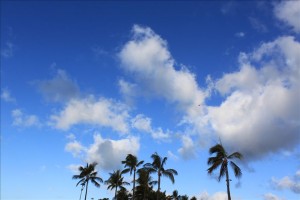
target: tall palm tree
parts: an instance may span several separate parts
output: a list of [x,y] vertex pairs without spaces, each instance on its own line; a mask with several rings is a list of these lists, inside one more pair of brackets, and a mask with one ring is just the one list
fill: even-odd
[[150,173],[157,173],[158,177],[158,182],[157,180],[158,185],[157,194],[157,200],[159,200],[160,187],[161,177],[162,175],[170,179],[174,185],[175,180],[174,177],[174,175],[178,175],[177,171],[174,169],[165,169],[164,167],[165,163],[166,165],[167,157],[161,158],[155,151],[155,153],[151,155],[151,157],[153,161],[152,163],[147,163],[143,166],[148,169]]
[[125,178],[121,175],[123,175],[121,171],[122,170],[119,170],[115,171],[113,173],[109,173],[110,175],[109,179],[105,181],[105,185],[106,184],[109,186],[106,188],[111,190],[115,189],[115,200],[117,199],[117,192],[118,188],[123,189],[127,189],[122,185],[130,185],[129,183],[123,180]]
[[99,172],[95,171],[95,166],[98,164],[96,163],[89,164],[87,163],[86,167],[84,167],[80,166],[78,169],[80,173],[79,175],[75,175],[74,174],[73,179],[80,179],[76,186],[78,186],[80,183],[84,188],[84,186],[86,187],[85,196],[85,200],[86,200],[87,196],[88,186],[89,181],[91,181],[96,187],[100,187],[100,183],[104,182],[103,181],[102,178],[98,177],[97,174]]
[[122,172],[122,173],[126,173],[130,172],[130,174],[131,176],[133,171],[133,191],[132,200],[134,200],[135,196],[135,190],[136,174],[137,168],[145,162],[143,161],[138,161],[137,157],[131,154],[128,154],[125,160],[121,163],[124,164],[124,168],[125,168]]
[[238,152],[235,152],[229,155],[227,153],[222,145],[223,144],[217,144],[209,149],[209,152],[212,156],[212,154],[216,154],[217,155],[208,158],[207,164],[211,166],[207,170],[210,175],[214,172],[212,171],[216,170],[220,165],[220,170],[219,174],[218,181],[220,181],[222,177],[226,176],[228,200],[231,200],[230,190],[230,186],[229,184],[230,182],[228,170],[228,161],[234,172],[235,177],[240,178],[242,174],[242,172],[240,168],[232,161],[231,160],[236,158],[237,159],[242,159],[242,154]]

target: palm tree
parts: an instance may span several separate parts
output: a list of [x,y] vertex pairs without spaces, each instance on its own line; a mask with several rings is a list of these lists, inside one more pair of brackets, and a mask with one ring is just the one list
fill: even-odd
[[122,185],[131,185],[127,182],[122,180],[125,178],[121,175],[123,175],[121,171],[122,170],[118,170],[116,171],[112,172],[114,173],[109,173],[110,175],[109,179],[105,181],[105,185],[106,184],[108,185],[107,189],[111,189],[111,190],[115,188],[115,200],[117,199],[117,192],[118,188],[123,189],[127,189]]
[[215,156],[211,157],[208,158],[207,165],[211,165],[208,169],[208,174],[212,174],[214,170],[216,170],[220,165],[220,170],[218,180],[219,182],[224,175],[226,176],[228,200],[231,200],[230,190],[230,186],[229,184],[230,182],[228,170],[228,161],[234,172],[235,177],[240,178],[242,174],[242,172],[240,168],[232,161],[230,161],[230,160],[235,158],[240,159],[243,157],[241,153],[237,152],[235,152],[229,155],[227,153],[222,145],[223,144],[217,144],[209,149],[209,152],[212,156],[212,154],[216,154]]
[[131,154],[128,154],[125,160],[126,161],[122,161],[122,165],[123,163],[125,168],[122,172],[122,173],[126,173],[130,172],[130,176],[131,175],[133,171],[133,192],[132,199],[134,200],[135,196],[135,186],[136,178],[135,180],[136,175],[136,171],[138,167],[144,163],[144,161],[138,161],[137,157]]
[[179,196],[178,191],[176,190],[174,190],[171,197],[172,197],[173,200],[178,200]]
[[194,196],[189,200],[196,200],[198,199]]
[[76,186],[78,186],[80,183],[84,188],[84,186],[86,187],[85,196],[85,200],[86,200],[87,196],[88,186],[89,181],[91,181],[96,187],[100,187],[100,183],[104,182],[103,181],[102,178],[98,177],[97,174],[99,172],[95,171],[95,166],[98,164],[96,163],[89,164],[87,163],[86,167],[84,167],[80,166],[78,169],[80,173],[79,175],[75,175],[74,174],[73,179],[80,179]]
[[148,169],[150,173],[157,173],[158,175],[158,179],[157,184],[158,182],[157,196],[157,200],[159,200],[160,186],[161,177],[162,175],[165,176],[171,180],[174,185],[174,181],[175,183],[174,175],[178,175],[177,171],[174,169],[165,169],[164,167],[165,163],[166,165],[167,157],[161,158],[155,151],[155,153],[151,155],[151,157],[153,161],[152,163],[147,163],[143,166]]
[[137,199],[144,199],[142,200],[148,199],[149,193],[151,192],[154,185],[157,184],[157,181],[153,181],[151,176],[150,175],[149,171],[145,168],[141,168],[136,172],[138,173],[138,177],[136,181],[138,184],[137,188],[136,186],[136,191],[135,196],[136,194]]

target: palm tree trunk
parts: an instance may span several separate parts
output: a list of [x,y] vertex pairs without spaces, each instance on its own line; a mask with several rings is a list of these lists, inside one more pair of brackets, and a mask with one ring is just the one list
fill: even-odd
[[81,200],[82,192],[84,188],[83,186],[82,186],[80,194],[80,196],[79,200]]
[[86,200],[87,196],[88,186],[88,182],[87,180],[86,186],[85,199]]
[[132,200],[134,200],[135,196],[135,180],[136,170],[134,170],[133,183],[133,193]]
[[117,200],[117,187],[116,185],[115,194],[115,200]]
[[231,200],[230,189],[230,184],[229,186],[230,182],[229,177],[228,169],[226,166],[226,180],[227,188],[228,200]]
[[158,175],[158,183],[157,196],[157,200],[160,200],[160,194],[159,196],[160,190],[160,181],[161,175],[159,170]]

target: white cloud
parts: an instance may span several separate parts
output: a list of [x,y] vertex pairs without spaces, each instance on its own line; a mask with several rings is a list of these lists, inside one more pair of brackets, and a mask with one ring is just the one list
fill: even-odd
[[2,99],[7,102],[16,102],[15,98],[12,97],[9,90],[6,89],[2,89],[1,95],[1,99]]
[[72,153],[73,156],[76,157],[80,155],[84,149],[84,148],[78,141],[74,140],[75,141],[72,141],[66,144],[65,149],[65,151]]
[[68,130],[72,126],[78,124],[92,124],[112,128],[112,129],[121,133],[127,133],[128,129],[127,120],[129,116],[128,113],[128,107],[121,103],[108,99],[102,98],[96,99],[92,96],[84,99],[73,99],[68,102],[63,110],[56,115],[51,115],[51,123],[54,127],[59,129]]
[[79,97],[79,88],[75,82],[69,78],[67,74],[64,70],[58,69],[56,73],[55,77],[49,80],[37,81],[37,86],[39,91],[43,94],[44,98],[48,101],[55,102],[66,102],[73,98],[75,98]]
[[295,193],[300,194],[300,186],[299,171],[297,171],[295,175],[292,177],[286,176],[280,179],[274,178],[274,176],[271,180],[271,183],[274,188],[282,190],[282,189],[286,189],[290,190]]
[[182,144],[183,144],[181,148],[178,149],[178,153],[185,159],[190,159],[196,157],[196,147],[191,137],[187,136],[188,135],[183,135],[181,138]]
[[16,109],[12,111],[13,122],[13,126],[25,127],[29,127],[36,126],[38,127],[41,126],[41,122],[40,124],[38,117],[35,115],[27,115],[23,113],[20,109]]
[[131,119],[131,123],[132,127],[140,131],[151,134],[151,135],[154,139],[161,140],[167,140],[170,136],[171,132],[168,130],[167,131],[163,131],[161,127],[156,128],[152,128],[151,123],[152,120],[148,117],[143,116],[145,115],[139,114],[137,116]]
[[228,198],[227,193],[225,192],[217,192],[211,195],[209,195],[209,193],[205,191],[201,193],[198,198],[200,200],[227,200]]
[[175,62],[167,48],[167,42],[158,35],[153,32],[149,27],[143,27],[136,25],[132,28],[133,35],[132,40],[126,43],[120,51],[119,56],[123,68],[132,74],[134,79],[136,88],[140,92],[138,93],[148,97],[156,97],[163,98],[169,102],[177,104],[180,109],[187,113],[192,112],[197,105],[203,103],[204,99],[207,94],[199,88],[196,81],[195,74],[191,73],[187,68],[183,67],[178,70],[175,67]]
[[82,165],[78,164],[71,164],[66,167],[66,168],[70,170],[73,174],[79,174],[79,167]]
[[88,148],[86,152],[87,160],[89,163],[92,162],[97,162],[99,166],[100,167],[105,170],[110,170],[119,168],[121,164],[121,161],[125,158],[127,154],[130,154],[137,155],[139,148],[140,148],[139,139],[135,137],[129,137],[125,139],[115,140],[107,139],[103,139],[100,134],[96,134],[95,136],[94,134],[94,143]]
[[[187,124],[189,129],[194,133],[198,133],[200,137],[204,138],[212,133],[221,138],[224,144],[244,153],[248,160],[260,158],[266,154],[283,150],[292,150],[299,142],[300,115],[299,108],[300,97],[299,93],[300,89],[300,43],[292,37],[280,37],[272,42],[263,43],[251,53],[241,53],[239,57],[240,70],[227,74],[215,81],[210,80],[206,89],[201,89],[196,82],[195,75],[186,69],[176,69],[175,62],[167,48],[167,42],[149,28],[135,25],[133,29],[133,38],[124,45],[119,54],[123,68],[131,74],[133,79],[134,91],[139,95],[162,98],[171,103],[175,103],[183,115],[180,125]],[[218,106],[210,106],[205,104],[205,99],[210,97],[212,87],[223,96],[223,100]],[[187,139],[183,139],[183,145],[179,152],[183,155],[194,154],[196,147]],[[253,18],[251,22],[259,24],[257,20]]]
[[300,33],[300,1],[282,1],[276,5],[274,9],[275,15],[277,18],[283,21],[292,27],[295,32]]
[[267,193],[263,195],[263,199],[266,200],[282,200],[282,199],[275,195],[271,193]]
[[224,97],[224,101],[218,106],[207,106],[207,114],[204,118],[208,123],[210,128],[219,135],[224,143],[242,152],[249,158],[257,158],[271,152],[275,152],[279,150],[292,150],[299,142],[300,114],[299,110],[300,94],[300,43],[292,37],[281,37],[272,42],[263,44],[251,54],[240,54],[240,70],[229,74],[225,74],[222,78],[216,81],[216,90],[220,92]]

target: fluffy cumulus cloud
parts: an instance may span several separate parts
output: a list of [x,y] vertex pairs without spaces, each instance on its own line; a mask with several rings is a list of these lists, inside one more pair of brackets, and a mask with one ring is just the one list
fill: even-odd
[[290,177],[291,176],[286,176],[280,179],[278,179],[273,177],[271,181],[272,186],[276,189],[282,190],[285,189],[290,190],[295,193],[300,194],[300,171],[298,170],[294,176]]
[[31,127],[35,126],[37,127],[41,126],[41,124],[38,117],[35,115],[29,115],[25,114],[19,109],[14,109],[11,114],[13,119],[13,126],[24,127]]
[[[122,68],[132,74],[135,82],[135,86],[136,94],[140,94],[149,97],[157,97],[162,98],[172,103],[176,103],[180,109],[190,114],[191,114],[195,107],[203,102],[206,95],[206,93],[199,88],[195,78],[195,74],[191,73],[187,68],[183,67],[180,69],[176,69],[175,62],[168,50],[167,42],[164,40],[151,29],[148,27],[143,27],[135,25],[132,30],[133,34],[132,39],[124,45],[119,54]],[[123,93],[129,90],[131,95],[133,87],[129,87],[128,83],[124,86],[124,81],[121,88]]]
[[92,96],[82,99],[73,99],[68,102],[62,111],[55,115],[51,115],[51,124],[56,128],[64,130],[68,130],[72,126],[78,124],[89,124],[112,128],[114,130],[121,133],[128,133],[128,128],[127,121],[129,116],[128,111],[128,107],[123,104],[110,99],[100,98],[96,99]]
[[[158,97],[175,104],[183,114],[181,123],[191,125],[193,131],[196,130],[202,138],[208,133],[213,133],[222,139],[223,143],[245,154],[248,160],[259,158],[271,152],[275,152],[279,150],[292,150],[299,142],[300,115],[299,108],[300,97],[299,93],[300,89],[300,43],[293,37],[280,37],[273,41],[264,43],[250,53],[241,53],[239,57],[239,71],[229,73],[216,80],[210,79],[207,89],[201,89],[196,82],[195,75],[185,68],[176,69],[175,62],[167,48],[167,42],[149,28],[135,25],[132,30],[133,34],[132,39],[125,44],[119,54],[122,67],[132,75],[133,83],[124,82],[120,83],[123,94],[137,94],[149,97]],[[183,146],[179,150],[180,155],[193,155],[196,147],[188,137],[182,137]],[[220,94],[223,100],[218,106],[205,105],[205,99],[212,94],[212,88]],[[141,130],[150,130],[151,119],[144,118],[137,120],[135,126]]]
[[116,169],[120,167],[121,163],[122,160],[129,154],[137,155],[140,146],[139,141],[139,139],[135,137],[129,137],[125,139],[116,140],[108,139],[103,139],[100,134],[96,134],[95,136],[94,134],[94,142],[87,150],[87,161],[90,162],[97,162],[101,168],[107,170]]
[[[121,161],[129,154],[137,155],[140,147],[139,138],[130,136],[126,138],[117,140],[109,139],[102,138],[102,137],[99,133],[95,133],[93,139],[93,143],[87,147],[83,145],[75,139],[73,139],[66,144],[65,149],[66,151],[71,153],[75,157],[79,157],[86,162],[91,163],[96,162],[101,169],[109,171],[117,169],[121,167]],[[68,168],[72,171],[76,170],[77,165],[70,165]]]
[[276,17],[286,23],[292,27],[295,32],[300,33],[300,25],[299,21],[300,17],[300,1],[282,1],[276,5],[274,10],[275,12]]
[[52,79],[48,80],[36,81],[38,89],[42,94],[47,101],[56,102],[66,102],[73,98],[75,98],[79,96],[79,88],[76,83],[71,79],[69,78],[67,74],[64,70],[58,69],[55,76]]
[[131,123],[133,128],[137,129],[139,131],[151,134],[151,135],[153,139],[162,140],[167,140],[170,136],[170,132],[169,130],[165,131],[160,127],[156,128],[152,128],[151,122],[151,118],[145,116],[141,114],[138,114],[137,116],[131,119]]
[[207,114],[205,117],[210,126],[221,138],[224,143],[234,147],[245,154],[249,158],[257,158],[271,152],[275,152],[281,149],[289,150],[299,144],[300,112],[299,101],[300,103],[300,43],[292,37],[281,37],[272,42],[265,43],[253,52],[248,54],[241,53],[240,58],[240,70],[226,75],[215,82],[215,89],[223,95],[224,101],[218,106],[207,106]]

